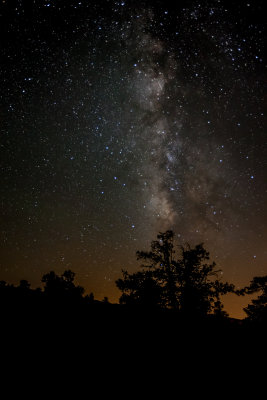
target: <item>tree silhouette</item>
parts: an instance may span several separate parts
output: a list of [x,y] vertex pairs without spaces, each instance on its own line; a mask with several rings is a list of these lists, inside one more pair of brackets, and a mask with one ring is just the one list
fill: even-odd
[[22,279],[24,280],[20,280],[20,283],[19,288],[26,291],[30,289],[31,284],[26,280]]
[[87,303],[92,304],[93,304],[95,300],[93,292],[89,293],[91,294],[85,296],[85,298],[87,302]]
[[155,280],[152,271],[142,271],[131,275],[126,271],[122,270],[123,278],[116,281],[117,286],[123,293],[120,299],[120,304],[135,305],[141,306],[143,307],[156,308],[162,305],[162,290],[156,279]]
[[221,299],[221,295],[234,291],[234,285],[221,282],[218,278],[218,274],[219,270],[215,270],[216,263],[209,264],[209,254],[204,248],[202,243],[192,248],[187,243],[186,247],[180,246],[180,257],[175,259],[174,244],[173,246],[174,234],[172,230],[157,234],[157,240],[151,242],[151,251],[147,252],[141,251],[137,251],[137,259],[146,261],[142,266],[142,271],[132,274],[122,270],[123,278],[117,280],[116,285],[122,292],[120,302],[126,304],[145,304],[151,306],[159,306],[178,310],[186,315],[195,316],[202,316],[212,313],[219,315],[225,315]]
[[240,295],[249,294],[260,293],[259,296],[251,301],[252,304],[249,304],[244,310],[247,315],[247,320],[254,322],[261,323],[267,323],[267,275],[260,277],[254,277],[250,283],[250,285],[240,290],[239,293]]
[[102,299],[102,303],[107,304],[109,304],[109,301],[107,296],[104,296],[103,301]]
[[[163,233],[161,231],[157,236],[157,240],[151,242],[151,252],[137,251],[137,260],[144,260],[146,264],[142,266],[150,269],[150,274],[146,273],[146,280],[150,281],[149,287],[154,289],[150,292],[155,297],[157,303],[168,307],[174,309],[178,307],[177,298],[176,271],[174,261],[174,256],[173,241],[174,235],[173,231],[169,230]],[[146,297],[149,297],[149,293],[146,293]],[[161,301],[159,298],[160,295]]]
[[57,275],[53,270],[43,276],[41,281],[45,284],[44,287],[44,293],[48,296],[54,299],[63,300],[69,300],[73,301],[81,299],[84,292],[84,288],[80,286],[76,286],[74,283],[75,273],[70,270],[66,270],[61,276]]
[[217,315],[226,315],[226,313],[223,309],[223,305],[221,301],[221,296],[229,292],[234,292],[234,285],[221,282],[218,278],[218,274],[221,270],[215,270],[216,264],[215,262],[209,263],[209,252],[206,251],[201,243],[192,248],[187,243],[186,247],[180,246],[181,252],[181,256],[178,260],[174,262],[177,274],[177,284],[178,288],[180,309],[183,313],[191,315],[205,315],[209,313],[213,313]]

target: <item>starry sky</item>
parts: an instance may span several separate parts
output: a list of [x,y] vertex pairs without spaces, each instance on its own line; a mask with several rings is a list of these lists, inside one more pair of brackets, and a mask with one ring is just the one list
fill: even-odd
[[[33,287],[39,286],[42,275],[51,270],[61,273],[68,268],[76,272],[76,281],[101,300],[104,296],[117,303],[120,293],[114,284],[124,268],[131,272],[137,271],[136,250],[147,250],[159,231],[175,230],[177,244],[188,242],[193,245],[203,242],[211,257],[222,270],[224,279],[242,288],[255,276],[267,274],[267,207],[266,70],[266,28],[262,1],[113,1],[7,0],[0,3],[1,46],[0,51],[0,118],[1,122],[0,151],[0,278],[16,284],[21,279],[28,279]],[[225,308],[232,317],[245,317],[242,309],[250,300],[229,295],[225,299]]]

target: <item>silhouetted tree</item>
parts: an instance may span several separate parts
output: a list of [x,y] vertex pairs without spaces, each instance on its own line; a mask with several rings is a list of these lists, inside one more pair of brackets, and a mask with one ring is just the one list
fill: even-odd
[[258,297],[252,300],[250,304],[244,309],[247,315],[247,320],[254,322],[263,323],[267,323],[267,275],[260,277],[254,277],[250,283],[250,285],[240,290],[239,293],[240,295],[249,294],[260,293]]
[[27,280],[20,280],[20,283],[19,288],[23,290],[29,290],[31,285]]
[[107,296],[104,296],[103,301],[102,299],[102,303],[109,304],[109,301]]
[[178,294],[180,310],[185,313],[191,315],[205,315],[209,313],[213,313],[217,315],[223,315],[227,314],[223,310],[223,305],[221,301],[221,295],[234,291],[234,285],[221,282],[218,278],[218,274],[221,270],[215,270],[216,264],[215,262],[209,263],[209,252],[205,251],[202,243],[192,248],[187,244],[187,247],[180,246],[181,252],[181,258],[174,262],[176,268],[177,278]]
[[[152,295],[157,304],[164,304],[173,309],[178,307],[177,297],[176,274],[176,270],[173,258],[174,257],[173,242],[174,235],[173,231],[169,230],[163,233],[160,232],[157,236],[157,240],[151,242],[151,252],[137,251],[137,260],[143,260],[147,263],[142,267],[147,267],[151,270],[144,281],[149,288]],[[160,295],[161,300],[158,299]],[[149,296],[147,292],[146,296]]]
[[162,289],[153,275],[152,271],[143,271],[132,274],[127,274],[129,272],[122,270],[123,278],[116,281],[117,286],[123,293],[120,299],[120,303],[122,304],[143,306],[144,307],[158,307],[162,305]]
[[221,295],[234,291],[234,286],[230,284],[221,282],[218,278],[218,274],[219,270],[215,270],[216,263],[209,264],[209,254],[204,248],[202,243],[192,248],[188,244],[186,247],[180,246],[180,257],[174,258],[175,253],[173,243],[174,233],[170,230],[163,233],[159,233],[156,241],[151,242],[151,252],[137,251],[137,258],[146,261],[142,266],[143,270],[133,274],[123,271],[123,278],[116,281],[116,285],[123,292],[119,302],[127,304],[142,304],[162,306],[167,308],[176,309],[187,315],[201,316],[211,313],[218,315],[224,315],[223,306],[221,300]]
[[57,275],[54,271],[51,271],[42,277],[42,281],[45,285],[44,286],[44,293],[49,296],[60,300],[64,300],[68,299],[73,301],[81,299],[84,292],[84,288],[80,286],[76,286],[74,283],[75,273],[70,270],[66,270],[61,276]]
[[93,292],[90,293],[90,294],[86,296],[86,299],[88,303],[93,304],[95,300]]

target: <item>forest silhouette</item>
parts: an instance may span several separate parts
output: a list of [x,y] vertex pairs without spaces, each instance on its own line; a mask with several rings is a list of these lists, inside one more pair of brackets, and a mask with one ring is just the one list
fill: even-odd
[[[192,247],[188,244],[174,248],[174,232],[169,230],[157,235],[157,240],[151,242],[151,251],[136,251],[137,259],[142,262],[140,270],[131,274],[122,269],[122,277],[116,280],[115,284],[121,292],[119,304],[111,304],[106,297],[101,301],[95,299],[93,294],[85,294],[84,288],[75,284],[75,273],[67,269],[61,276],[52,271],[44,275],[41,281],[44,287],[33,289],[28,281],[22,279],[17,286],[0,280],[0,299],[2,319],[18,322],[20,328],[27,324],[42,323],[46,326],[52,325],[57,326],[67,324],[71,330],[76,325],[93,328],[105,325],[106,330],[110,324],[119,330],[120,325],[131,327],[130,332],[147,329],[162,331],[170,327],[180,331],[193,324],[202,327],[231,330],[249,329],[256,326],[267,328],[267,276],[254,277],[248,286],[238,290],[230,283],[222,281],[220,272],[214,262],[210,262],[209,254],[202,243]],[[235,293],[238,297],[253,294],[257,296],[244,309],[246,316],[242,321],[229,317],[223,306],[222,296],[228,293]]]
[[[157,379],[169,386],[169,380],[179,386],[188,379],[197,392],[211,381],[217,383],[218,377],[226,371],[227,379],[236,379],[236,370],[241,371],[249,366],[258,366],[266,348],[267,306],[267,276],[256,277],[244,288],[237,290],[232,283],[223,282],[220,272],[202,243],[192,247],[188,245],[175,247],[173,231],[158,234],[149,251],[138,251],[136,255],[141,264],[138,270],[131,274],[124,270],[114,284],[121,292],[119,303],[111,304],[106,296],[101,301],[94,298],[93,293],[86,294],[84,288],[75,283],[75,273],[68,269],[60,275],[52,271],[43,275],[40,288],[32,288],[28,280],[21,280],[17,286],[0,280],[0,326],[2,365],[14,381],[14,370],[19,377],[26,375],[27,379],[37,375],[42,381],[41,390],[55,381],[68,390],[69,384],[77,374],[90,389],[94,379],[99,379],[105,386],[108,379],[115,382],[119,380],[129,385],[128,392],[140,382],[158,387]],[[243,296],[254,294],[255,298],[245,308],[246,318],[239,320],[230,318],[223,307],[222,297],[228,293]]]

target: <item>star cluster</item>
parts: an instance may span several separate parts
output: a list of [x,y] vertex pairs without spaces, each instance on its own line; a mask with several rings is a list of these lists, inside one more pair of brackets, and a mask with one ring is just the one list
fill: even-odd
[[[11,5],[3,0],[0,13],[3,42],[1,50],[1,248],[0,271],[2,279],[14,281],[25,278],[37,285],[42,274],[52,269],[60,272],[68,268],[74,270],[80,283],[99,297],[108,296],[112,302],[119,298],[114,283],[122,268],[136,269],[135,250],[146,249],[159,230],[174,229],[178,243],[204,243],[228,280],[242,286],[254,276],[266,273],[267,161],[266,128],[266,59],[263,48],[266,37],[262,1],[228,3],[220,0],[201,3],[196,1],[166,2],[101,1],[38,1],[28,2],[20,0]],[[225,309],[233,315],[240,315],[240,300],[229,299]]]

